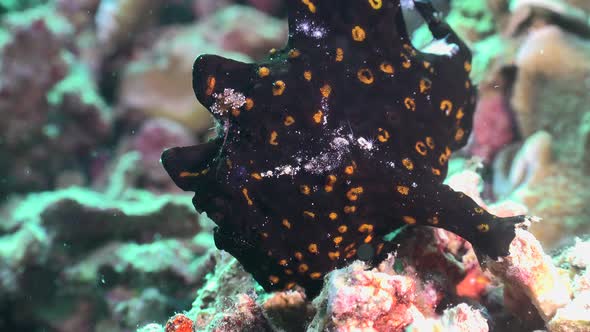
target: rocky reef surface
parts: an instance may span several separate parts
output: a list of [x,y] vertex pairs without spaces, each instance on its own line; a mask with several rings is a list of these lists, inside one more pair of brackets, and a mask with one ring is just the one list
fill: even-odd
[[[590,226],[589,189],[590,153],[589,79],[590,75],[590,5],[584,0],[469,0],[433,1],[474,51],[472,78],[479,84],[479,98],[472,136],[467,147],[453,158],[447,182],[500,217],[525,213],[538,217],[528,229],[519,229],[507,257],[498,261],[478,262],[471,244],[451,233],[435,228],[403,229],[391,236],[396,248],[378,267],[368,268],[361,260],[327,275],[321,294],[312,300],[300,289],[266,294],[231,256],[214,248],[211,220],[194,212],[190,196],[177,190],[159,163],[160,152],[169,147],[192,145],[212,137],[215,123],[194,97],[191,87],[192,63],[198,54],[213,53],[245,61],[263,58],[270,49],[282,47],[286,39],[285,2],[280,0],[176,0],[172,1],[112,0],[0,0],[0,331],[181,331],[537,331],[590,331]],[[408,22],[415,45],[426,45],[431,38],[415,13],[408,9]]]

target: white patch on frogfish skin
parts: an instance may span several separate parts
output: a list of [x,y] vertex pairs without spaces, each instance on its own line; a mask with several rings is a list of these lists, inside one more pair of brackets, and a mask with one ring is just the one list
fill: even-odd
[[260,173],[261,177],[265,178],[266,177],[275,177],[277,178],[281,176],[294,176],[301,170],[300,166],[287,165],[283,165],[274,168],[274,172],[273,170],[268,170]]
[[330,109],[328,101],[328,98],[324,97],[322,97],[322,99],[320,103],[320,105],[324,115],[323,116],[323,121],[322,123],[325,127],[326,123],[327,125],[329,113]]
[[439,40],[435,40],[430,43],[423,48],[422,51],[428,53],[437,55],[441,55],[451,57],[457,54],[459,50],[459,45],[452,43],[448,44],[444,38]]
[[350,152],[349,146],[350,144],[348,140],[343,137],[335,136],[330,143],[329,148],[323,151],[318,155],[311,158],[305,163],[304,168],[307,172],[314,174],[322,174],[333,170],[341,165],[344,155]]
[[303,20],[296,23],[296,31],[305,35],[312,38],[319,39],[323,38],[326,35],[327,29],[313,21]]
[[243,93],[235,91],[235,90],[230,88],[226,88],[222,93],[216,93],[212,95],[216,99],[210,109],[214,114],[222,115],[233,109],[241,108],[246,102],[246,98]]
[[357,143],[360,148],[364,150],[369,151],[373,150],[374,146],[374,142],[371,140],[367,140],[366,138],[362,137],[361,137],[357,139]]

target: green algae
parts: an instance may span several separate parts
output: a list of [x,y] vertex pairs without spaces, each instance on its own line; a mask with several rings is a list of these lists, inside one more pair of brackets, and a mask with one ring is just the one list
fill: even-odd
[[462,39],[473,40],[472,36],[465,35],[465,30],[470,30],[470,32],[475,34],[479,37],[486,37],[494,33],[495,29],[494,19],[485,1],[461,0],[454,0],[451,4],[451,10],[446,20],[451,27],[460,33],[463,32]]
[[67,200],[78,202],[82,205],[98,209],[115,209],[120,211],[127,216],[139,216],[156,213],[162,209],[168,203],[173,202],[178,205],[184,206],[192,211],[193,207],[186,195],[174,195],[170,194],[162,195],[156,195],[146,191],[138,190],[129,191],[126,195],[126,199],[121,199],[113,198],[87,188],[79,187],[71,187],[69,188],[55,191],[32,194],[28,195],[18,207],[13,211],[11,219],[20,224],[25,222],[30,223],[39,223],[41,220],[41,214],[51,206],[60,201]]
[[41,20],[45,23],[50,31],[57,35],[66,37],[73,36],[74,28],[68,20],[57,12],[53,4],[46,4],[20,11],[13,11],[1,17],[0,21],[2,25],[6,27],[15,28],[30,25],[33,21]]
[[507,41],[499,35],[492,35],[476,43],[472,46],[473,54],[474,54],[472,64],[473,67],[471,76],[475,83],[478,83],[482,81],[486,74],[490,73],[490,66],[492,65],[492,61],[500,56],[503,52],[505,50]]
[[107,106],[103,99],[98,93],[92,77],[86,65],[79,62],[71,52],[63,51],[62,57],[70,70],[67,76],[55,85],[49,92],[47,96],[48,102],[53,106],[58,105],[66,94],[75,94],[79,96],[81,101],[87,105],[96,105],[101,110],[106,109]]

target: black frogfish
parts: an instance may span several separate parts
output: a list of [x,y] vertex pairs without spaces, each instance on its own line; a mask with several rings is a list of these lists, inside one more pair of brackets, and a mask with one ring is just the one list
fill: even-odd
[[443,183],[451,153],[465,145],[472,128],[472,120],[477,92],[470,80],[471,52],[450,27],[438,17],[428,1],[401,1],[413,7],[425,18],[437,46],[429,53],[414,48],[406,30],[400,0],[288,0],[289,41],[284,49],[271,51],[264,61],[252,64],[239,62],[213,55],[199,55],[194,64],[193,83],[196,96],[210,111],[219,124],[217,138],[201,145],[168,149],[162,155],[163,166],[181,189],[196,192],[193,201],[197,211],[206,213],[217,225],[214,232],[215,246],[232,254],[266,291],[288,289],[298,285],[306,289],[308,296],[317,294],[327,272],[361,258],[375,264],[387,246],[383,236],[405,225],[442,227],[471,242],[479,253],[494,258],[507,255],[516,224],[525,221],[525,217],[500,218],[490,214],[463,193],[454,191]]

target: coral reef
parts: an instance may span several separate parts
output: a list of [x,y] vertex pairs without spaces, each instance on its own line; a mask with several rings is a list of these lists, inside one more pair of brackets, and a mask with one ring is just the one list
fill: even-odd
[[[120,84],[119,109],[123,116],[129,117],[128,112],[139,110],[141,118],[162,117],[174,120],[189,128],[198,135],[205,134],[214,124],[208,112],[195,99],[191,84],[191,76],[195,54],[223,52],[235,60],[247,61],[252,57],[259,57],[270,49],[282,45],[286,34],[284,24],[280,21],[243,6],[231,6],[208,18],[195,24],[181,27],[173,27],[163,30],[150,48],[140,51],[124,70]],[[251,27],[246,26],[244,22],[259,22],[264,25],[265,29],[253,31]]]
[[[21,319],[37,321],[47,328],[68,331],[77,329],[88,330],[88,326],[111,325],[129,328],[144,324],[158,318],[163,319],[172,310],[178,310],[191,301],[189,289],[196,289],[202,282],[211,262],[208,252],[213,243],[211,236],[199,233],[211,231],[205,218],[200,222],[184,196],[158,195],[129,188],[116,187],[121,184],[113,183],[109,189],[102,193],[83,188],[72,187],[58,191],[31,194],[21,199],[15,199],[4,213],[5,220],[0,226],[0,305],[5,320],[0,320],[0,329],[8,331],[27,322]],[[100,307],[108,307],[108,315],[96,315]],[[55,312],[39,309],[46,306],[57,306]]]
[[486,319],[481,312],[470,307],[467,304],[463,303],[452,308],[446,309],[443,313],[442,317],[435,319],[425,319],[413,322],[411,325],[406,328],[406,332],[419,332],[442,331],[465,332],[487,332],[490,330]]
[[[469,145],[469,152],[482,157],[490,172],[487,182],[487,197],[512,199],[528,207],[530,214],[541,217],[543,222],[532,226],[531,230],[547,248],[558,248],[568,236],[588,231],[589,213],[584,206],[589,198],[587,188],[587,114],[588,95],[585,88],[589,62],[588,41],[590,28],[584,6],[574,1],[527,1],[520,1],[492,1],[488,1],[498,23],[497,27],[502,45],[493,52],[485,52],[494,55],[487,63],[488,69],[482,79],[478,109],[475,118],[474,134]],[[494,126],[485,126],[486,119],[494,118]],[[487,42],[483,40],[475,43],[476,59],[478,46]]]
[[0,126],[2,133],[0,156],[0,170],[4,175],[0,195],[4,199],[8,193],[53,189],[59,186],[61,177],[75,173],[83,185],[90,181],[85,175],[90,169],[94,152],[104,146],[110,136],[111,120],[109,109],[98,94],[87,70],[70,52],[64,39],[68,36],[68,24],[59,16],[40,15],[36,10],[22,16],[9,16],[5,22],[14,35],[3,45],[0,80],[0,110],[4,116]]
[[428,292],[424,292],[427,298],[418,298],[418,281],[409,276],[397,275],[390,270],[394,262],[391,259],[382,263],[378,268],[370,270],[361,262],[354,263],[346,268],[335,271],[328,276],[323,291],[314,301],[318,314],[310,325],[311,330],[321,331],[326,330],[343,332],[360,330],[373,331],[404,331],[407,326],[426,315],[432,315],[437,302],[431,303]]

